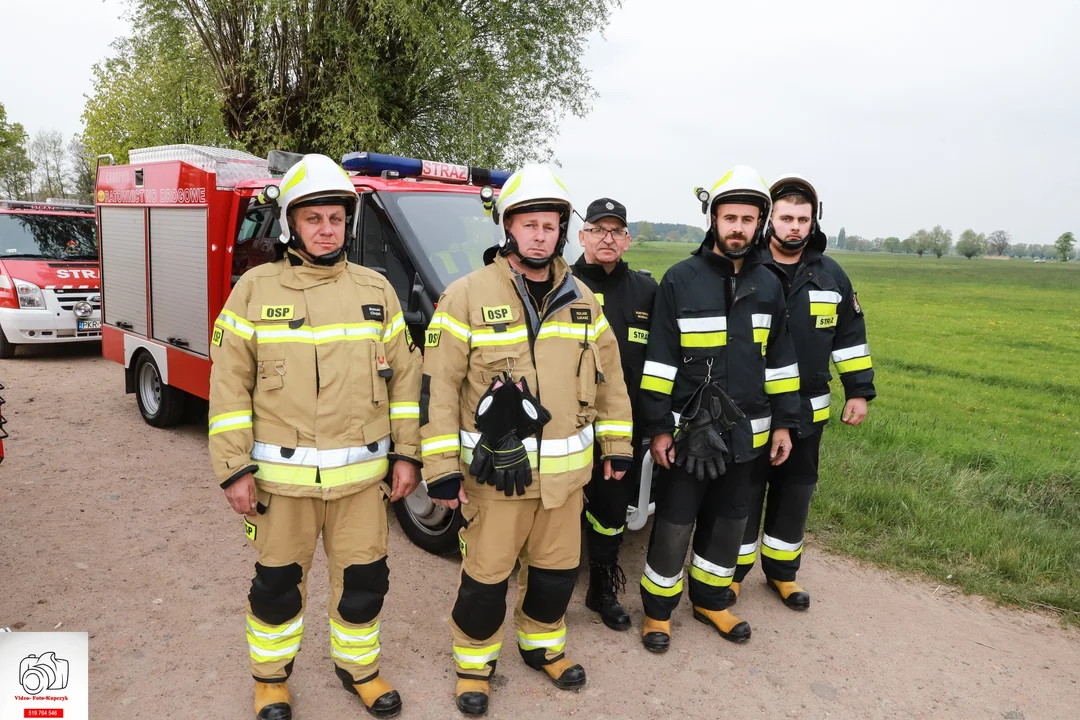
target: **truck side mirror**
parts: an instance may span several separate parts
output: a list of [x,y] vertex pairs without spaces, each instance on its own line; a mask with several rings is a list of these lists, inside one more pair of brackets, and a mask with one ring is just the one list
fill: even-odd
[[426,325],[428,320],[434,313],[434,304],[427,295],[426,288],[419,274],[415,272],[409,298],[408,309],[402,314],[406,324],[419,325]]

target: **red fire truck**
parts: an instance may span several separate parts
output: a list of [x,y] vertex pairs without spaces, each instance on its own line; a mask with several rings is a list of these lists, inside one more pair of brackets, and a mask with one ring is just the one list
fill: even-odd
[[[125,390],[136,395],[139,409],[147,423],[161,428],[180,421],[186,401],[209,397],[209,348],[215,320],[233,285],[247,269],[271,260],[280,230],[273,206],[259,202],[260,193],[302,156],[274,151],[265,159],[234,151],[188,144],[131,151],[129,165],[100,165],[97,176],[97,206],[101,252],[104,356],[125,366]],[[350,153],[342,159],[361,197],[356,237],[348,259],[382,272],[397,291],[413,338],[422,345],[435,302],[450,282],[483,265],[482,252],[496,242],[496,227],[485,213],[478,193],[483,185],[500,186],[509,173],[371,153]],[[404,529],[416,544],[435,552],[456,551],[457,515],[431,503],[422,487],[394,507]]]
[[18,345],[94,341],[101,338],[100,299],[96,227],[92,207],[71,204],[0,200],[0,358],[12,358]]

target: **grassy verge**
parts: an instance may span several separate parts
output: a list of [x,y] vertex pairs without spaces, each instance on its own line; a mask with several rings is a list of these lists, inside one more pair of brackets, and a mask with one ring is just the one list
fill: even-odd
[[[1057,610],[1072,623],[1080,624],[1080,264],[990,261],[838,252],[866,312],[879,394],[866,425],[856,429],[839,424],[842,396],[834,397],[834,420],[827,429],[822,454],[821,480],[809,523],[816,540],[837,551],[900,569],[924,573],[936,583],[947,583],[1009,603]],[[690,246],[658,243],[634,247],[628,257],[633,267],[648,267],[657,276],[688,253]]]

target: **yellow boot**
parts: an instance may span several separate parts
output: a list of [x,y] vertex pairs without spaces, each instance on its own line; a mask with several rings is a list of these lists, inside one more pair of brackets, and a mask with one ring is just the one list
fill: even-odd
[[582,666],[564,657],[554,662],[542,665],[529,665],[535,669],[542,670],[557,688],[568,690],[577,690],[586,683],[586,675]]
[[646,616],[642,628],[642,643],[645,648],[651,652],[658,653],[664,653],[669,649],[671,637],[671,624],[670,620],[657,620]]
[[732,642],[741,643],[749,639],[751,635],[751,629],[749,624],[737,617],[728,609],[717,611],[694,606],[693,611],[694,618],[713,627],[724,638]]
[[381,677],[377,675],[358,683],[353,682],[350,675],[347,680],[343,675],[349,675],[339,669],[339,674],[346,689],[359,696],[366,710],[375,717],[382,718],[389,718],[398,715],[402,708],[402,703],[399,693],[386,681]]
[[291,720],[292,717],[289,692],[287,682],[267,683],[255,681],[255,692],[254,709],[258,720]]
[[731,604],[735,604],[739,598],[741,584],[737,581],[733,581],[730,585],[730,589],[734,595],[734,599]]
[[772,589],[779,594],[784,604],[793,610],[802,611],[808,610],[810,603],[810,596],[795,581],[787,582],[767,579],[767,585]]
[[490,684],[488,680],[484,680],[468,678],[458,678],[456,689],[456,705],[459,711],[465,714],[481,716],[487,713],[489,704]]

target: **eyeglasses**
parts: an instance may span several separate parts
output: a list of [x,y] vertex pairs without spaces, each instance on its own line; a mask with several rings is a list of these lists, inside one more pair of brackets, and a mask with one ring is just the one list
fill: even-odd
[[598,227],[586,228],[585,231],[597,239],[601,240],[610,233],[613,240],[624,240],[629,234],[626,229],[621,229],[609,230]]

